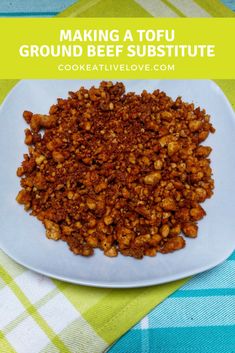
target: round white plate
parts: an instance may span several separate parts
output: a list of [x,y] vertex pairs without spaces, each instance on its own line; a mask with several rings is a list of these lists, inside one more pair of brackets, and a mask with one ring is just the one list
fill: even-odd
[[22,155],[28,150],[24,143],[24,131],[26,124],[22,117],[22,111],[28,110],[38,113],[47,113],[50,106],[56,102],[57,97],[67,97],[67,92],[84,86],[88,88],[92,85],[98,85],[99,81],[59,80],[23,80],[15,86],[5,100],[0,110],[0,169],[0,248],[17,262],[33,270],[58,279],[79,284],[103,287],[114,287],[118,288],[146,286],[168,282],[179,279],[210,269],[225,260],[235,248],[235,117],[232,108],[220,88],[210,80],[134,80],[124,81],[127,91],[141,92],[144,88],[150,91],[160,88],[172,97],[182,96],[184,101],[193,102],[206,110],[212,117],[212,122],[216,129],[216,133],[208,138],[206,143],[214,148],[211,156],[215,182],[215,193],[213,197],[205,202],[203,206],[208,214],[199,224],[199,234],[197,239],[186,239],[186,247],[182,250],[166,255],[158,254],[155,258],[145,257],[142,261],[120,255],[116,258],[107,258],[101,251],[97,250],[94,256],[87,258],[75,255],[68,250],[67,244],[61,241],[57,242],[47,239],[43,225],[35,218],[26,213],[22,207],[16,203],[15,198],[20,188],[19,184],[20,180],[16,176],[16,170],[22,160]]

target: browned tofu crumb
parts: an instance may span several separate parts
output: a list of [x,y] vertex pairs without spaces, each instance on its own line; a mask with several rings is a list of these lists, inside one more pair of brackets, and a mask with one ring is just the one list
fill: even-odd
[[102,249],[105,255],[113,257],[120,253],[137,258],[175,251],[185,246],[184,236],[195,238],[198,232],[197,222],[206,214],[200,204],[212,196],[214,186],[209,156],[212,148],[200,145],[209,135],[215,131],[205,110],[195,108],[193,104],[184,103],[179,97],[174,101],[163,92],[156,90],[151,94],[144,90],[140,95],[133,93],[125,93],[125,86],[121,83],[102,82],[99,88],[92,87],[88,90],[82,87],[76,92],[69,92],[69,99],[58,99],[57,104],[52,105],[48,115],[34,114],[26,110],[23,115],[29,126],[25,131],[25,142],[29,147],[21,166],[17,169],[17,174],[21,179],[21,190],[16,199],[45,225],[47,237],[54,240],[62,239],[68,243],[70,249],[76,254],[87,256],[92,255],[95,247]]

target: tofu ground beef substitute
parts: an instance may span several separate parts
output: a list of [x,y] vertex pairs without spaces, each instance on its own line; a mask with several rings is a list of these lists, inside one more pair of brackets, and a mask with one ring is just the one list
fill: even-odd
[[212,196],[214,185],[209,156],[212,149],[201,144],[215,130],[210,122],[210,118],[203,109],[184,102],[179,96],[175,101],[159,90],[150,93],[143,91],[140,95],[132,92],[126,93],[123,83],[101,82],[99,88],[92,87],[88,90],[82,87],[76,92],[70,92],[67,99],[58,99],[57,104],[52,105],[48,115],[36,114],[26,111],[22,114],[29,126],[25,131],[25,142],[28,146],[28,154],[24,154],[24,160],[16,173],[21,179],[21,189],[17,197],[18,203],[45,225],[46,236],[50,239],[66,241],[74,254],[89,256],[93,254],[95,248],[100,248],[106,256],[114,257],[119,253],[137,258],[145,256],[155,256],[157,252],[166,253],[181,249],[185,246],[185,237],[196,238],[198,233],[198,221],[204,217],[206,213],[200,204]]

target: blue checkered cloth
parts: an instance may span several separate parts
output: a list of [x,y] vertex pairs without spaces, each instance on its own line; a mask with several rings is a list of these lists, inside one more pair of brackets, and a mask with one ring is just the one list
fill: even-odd
[[154,309],[114,344],[109,351],[109,353],[202,353],[235,353],[235,251],[232,256],[222,264],[213,269],[200,274],[194,277],[182,287]]
[[[232,256],[221,265],[211,270],[205,272],[194,277],[181,288],[154,309],[122,337],[109,349],[109,353],[228,353],[235,353],[235,251]],[[11,16],[32,16],[49,17],[54,15],[63,10],[68,6],[75,2],[75,0],[44,0],[40,1],[26,0],[0,0],[0,17]],[[235,0],[223,0],[223,3],[235,11]]]

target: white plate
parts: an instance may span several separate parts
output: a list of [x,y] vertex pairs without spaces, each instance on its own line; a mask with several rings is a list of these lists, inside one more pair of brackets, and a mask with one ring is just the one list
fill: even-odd
[[146,257],[140,260],[119,255],[117,258],[107,258],[101,251],[97,250],[94,256],[87,258],[75,255],[68,250],[67,244],[61,241],[55,242],[46,238],[44,227],[37,219],[27,214],[22,207],[16,203],[15,198],[19,190],[19,180],[16,176],[16,170],[22,160],[22,154],[28,150],[23,142],[26,125],[22,117],[22,111],[28,110],[38,113],[47,113],[50,106],[55,102],[57,97],[67,97],[67,91],[76,90],[82,86],[89,87],[93,84],[97,85],[99,81],[59,80],[23,80],[9,93],[2,106],[0,112],[1,127],[0,132],[0,164],[1,168],[0,179],[0,245],[3,251],[19,263],[31,269],[46,275],[66,281],[85,285],[105,287],[137,287],[164,283],[179,279],[210,269],[223,261],[231,254],[235,247],[235,121],[234,113],[224,94],[216,84],[208,80],[174,80],[124,81],[127,91],[141,92],[144,88],[150,91],[159,88],[172,97],[182,96],[184,101],[192,102],[204,108],[212,117],[212,122],[216,129],[216,133],[205,142],[214,148],[211,156],[215,182],[215,195],[204,203],[207,215],[199,224],[199,234],[197,239],[186,239],[187,244],[184,249],[170,254],[164,255],[158,254],[155,258]]

